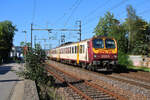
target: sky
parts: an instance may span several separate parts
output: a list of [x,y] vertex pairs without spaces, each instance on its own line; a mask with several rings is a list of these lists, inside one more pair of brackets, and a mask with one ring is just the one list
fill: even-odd
[[[93,32],[98,22],[100,17],[103,17],[106,12],[109,11],[114,14],[115,18],[116,18],[122,22],[124,22],[124,20],[127,16],[127,14],[126,9],[127,5],[132,5],[134,9],[135,9],[138,16],[149,22],[150,20],[150,5],[149,7],[150,1],[148,0],[0,0],[0,21],[8,20],[12,22],[16,27],[18,30],[15,34],[14,39],[14,43],[13,41],[14,46],[19,46],[21,41],[25,41],[25,33],[21,31],[27,31],[27,42],[30,42],[31,27],[31,23],[33,23],[33,29],[79,29],[77,21],[81,20],[82,34],[82,40],[90,38],[95,34]],[[61,35],[65,35],[65,42],[77,42],[79,38],[79,35],[77,31],[68,31],[64,32],[60,31],[53,31],[50,33],[47,31],[40,31],[34,30],[33,33],[33,44],[36,35],[36,43],[41,43],[42,47],[47,49],[57,47],[60,43],[60,39]],[[42,40],[46,38],[46,41]]]

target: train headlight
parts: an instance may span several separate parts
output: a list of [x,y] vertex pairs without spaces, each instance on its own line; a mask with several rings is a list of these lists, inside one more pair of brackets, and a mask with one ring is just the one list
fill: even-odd
[[95,58],[98,56],[94,55],[94,59]]

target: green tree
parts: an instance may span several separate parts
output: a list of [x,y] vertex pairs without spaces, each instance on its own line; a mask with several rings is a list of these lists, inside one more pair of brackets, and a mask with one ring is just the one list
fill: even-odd
[[109,37],[114,37],[117,41],[119,50],[120,50],[125,53],[127,52],[127,39],[126,34],[127,34],[124,24],[120,24],[119,19],[118,21],[115,17],[114,19],[114,15],[109,12],[107,12],[104,17],[101,17],[98,23],[98,24],[95,29],[94,32],[96,35],[107,35]]
[[125,24],[120,24],[119,19],[118,21],[115,17],[114,19],[114,15],[108,12],[107,12],[104,17],[101,17],[99,21],[97,26],[96,27],[94,31],[96,35],[107,35],[108,37],[112,37],[116,39],[118,44],[118,50],[119,48],[118,55],[118,59],[119,59],[118,61],[120,65],[128,65],[130,64],[128,60],[127,61],[128,55],[126,55],[127,51],[128,43],[127,33],[126,29]]
[[0,22],[0,62],[3,60],[5,62],[8,60],[9,56],[9,54],[13,45],[13,39],[15,32],[16,31],[17,31],[16,27],[11,23],[13,22],[7,21],[2,21],[4,22]]
[[94,30],[94,33],[96,33],[96,35],[108,35],[109,36],[112,31],[112,30],[114,27],[119,25],[119,21],[113,17],[115,16],[109,12],[107,12],[104,17],[101,17],[98,23],[98,24]]
[[134,10],[130,4],[127,8],[127,14],[128,12],[125,24],[126,25],[126,29],[128,33],[128,40],[129,40],[128,44],[129,42],[128,46],[128,50],[130,54],[145,54],[143,55],[147,54],[148,48],[148,46],[146,36],[149,34],[148,29],[148,23],[138,16],[136,14],[135,8]]

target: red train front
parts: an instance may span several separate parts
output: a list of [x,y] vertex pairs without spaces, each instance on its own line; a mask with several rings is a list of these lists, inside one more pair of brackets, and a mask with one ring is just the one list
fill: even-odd
[[100,37],[95,37],[91,39],[90,40],[88,43],[88,51],[89,63],[89,67],[88,65],[89,69],[91,67],[93,69],[100,69],[104,68],[111,69],[113,69],[111,68],[115,66],[112,66],[117,64],[118,56],[117,47],[117,43],[115,39],[114,38],[102,37],[98,36]]

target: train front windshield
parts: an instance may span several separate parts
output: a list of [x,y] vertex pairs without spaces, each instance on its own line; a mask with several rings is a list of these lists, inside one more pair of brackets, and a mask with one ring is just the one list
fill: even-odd
[[93,47],[96,48],[104,48],[104,44],[102,39],[94,39],[93,42]]
[[115,41],[111,39],[107,39],[105,40],[106,48],[114,49],[115,47]]

